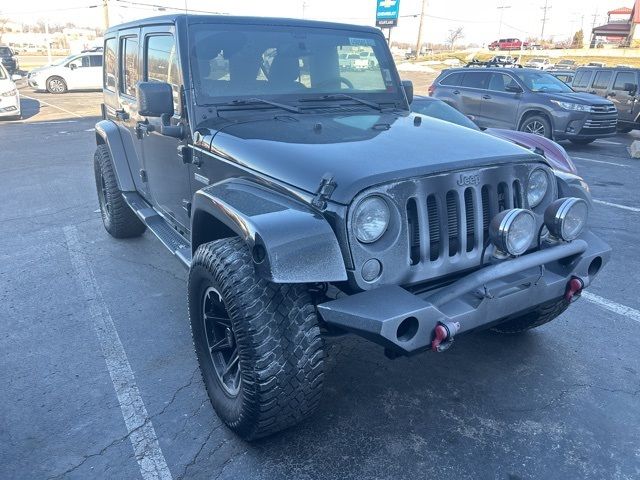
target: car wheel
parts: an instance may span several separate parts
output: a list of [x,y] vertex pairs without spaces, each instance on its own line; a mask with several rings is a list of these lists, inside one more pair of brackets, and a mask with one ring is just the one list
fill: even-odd
[[551,124],[547,118],[539,115],[534,115],[526,118],[522,123],[519,130],[521,131],[538,135],[551,139],[552,137]]
[[61,94],[67,92],[67,87],[66,83],[62,77],[54,76],[47,79],[46,84],[46,88],[49,93],[56,94]]
[[96,185],[98,195],[100,211],[104,226],[108,233],[116,238],[129,238],[141,235],[146,229],[146,225],[138,218],[125,201],[121,192],[118,188],[110,152],[106,145],[98,145],[94,157],[94,169]]
[[524,332],[540,326],[549,322],[555,319],[567,309],[570,304],[564,298],[560,298],[539,306],[534,310],[525,314],[509,318],[505,321],[493,327],[492,330],[499,333],[510,334],[515,334]]
[[323,344],[316,313],[307,288],[302,284],[273,284],[256,275],[250,250],[240,238],[229,238],[201,245],[196,251],[190,268],[188,284],[188,306],[194,346],[202,375],[211,403],[221,420],[241,437],[250,440],[266,436],[296,424],[314,411],[319,404],[323,385],[324,369]]
[[591,143],[595,141],[597,139],[570,139],[571,142],[577,145],[586,145]]

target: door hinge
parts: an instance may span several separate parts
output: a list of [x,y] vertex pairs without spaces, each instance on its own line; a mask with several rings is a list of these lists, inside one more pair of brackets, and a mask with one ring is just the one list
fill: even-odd
[[189,217],[191,217],[191,211],[192,203],[185,199],[182,200],[183,208],[186,210],[188,218]]
[[146,170],[142,169],[141,168],[139,172],[142,182],[146,183],[147,181],[148,183],[148,179]]
[[192,163],[192,159],[193,157],[191,148],[187,145],[179,145],[177,148],[178,156],[181,157],[183,164],[187,164]]

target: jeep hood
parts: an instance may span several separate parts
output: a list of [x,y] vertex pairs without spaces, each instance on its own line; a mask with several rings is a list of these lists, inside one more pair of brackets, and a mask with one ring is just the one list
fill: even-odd
[[471,169],[484,165],[530,161],[544,161],[540,156],[513,144],[484,133],[425,116],[407,113],[402,115],[392,114],[330,115],[288,115],[232,122],[219,119],[206,129],[202,124],[198,130],[211,140],[208,146],[213,153],[243,167],[266,175],[311,193],[316,192],[324,174],[331,174],[337,186],[331,197],[333,201],[346,204],[360,191],[373,185],[452,170]]

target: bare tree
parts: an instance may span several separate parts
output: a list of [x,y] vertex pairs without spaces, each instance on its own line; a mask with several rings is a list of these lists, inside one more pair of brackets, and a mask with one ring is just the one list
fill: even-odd
[[447,43],[450,47],[452,51],[454,47],[456,42],[464,37],[463,27],[461,26],[457,28],[452,30],[449,30],[449,34],[447,37]]
[[10,20],[6,17],[4,17],[0,16],[0,43],[2,42],[2,38],[5,32],[6,32],[5,27],[5,26],[9,21]]

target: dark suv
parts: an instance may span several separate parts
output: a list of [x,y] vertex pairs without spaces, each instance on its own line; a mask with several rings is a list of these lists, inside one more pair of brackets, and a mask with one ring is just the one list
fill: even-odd
[[8,72],[10,74],[16,73],[19,68],[19,64],[18,59],[16,54],[10,47],[6,46],[0,46],[0,61],[5,68]]
[[444,101],[470,117],[481,128],[492,127],[518,130],[539,134],[558,141],[567,139],[578,144],[588,144],[599,138],[616,135],[617,110],[611,101],[586,93],[578,93],[549,73],[531,69],[484,69],[480,70],[463,68],[443,71],[430,89],[432,96]]
[[[196,354],[211,402],[222,420],[245,439],[258,438],[299,422],[320,404],[325,370],[323,336],[352,332],[384,346],[388,357],[448,349],[457,335],[489,326],[502,333],[522,332],[555,319],[591,283],[609,257],[610,248],[585,227],[591,199],[582,178],[552,169],[543,156],[486,134],[410,112],[412,85],[400,81],[383,33],[375,28],[298,20],[178,15],[142,20],[108,29],[104,45],[104,119],[96,124],[95,180],[104,227],[115,238],[140,236],[148,228],[189,270],[187,290],[188,309]],[[376,60],[366,69],[341,70],[340,54],[356,54]]]
[[624,133],[640,128],[640,94],[638,90],[640,69],[626,68],[610,68],[582,67],[577,70],[571,86],[574,90],[598,95],[612,101],[618,110],[618,131]]

